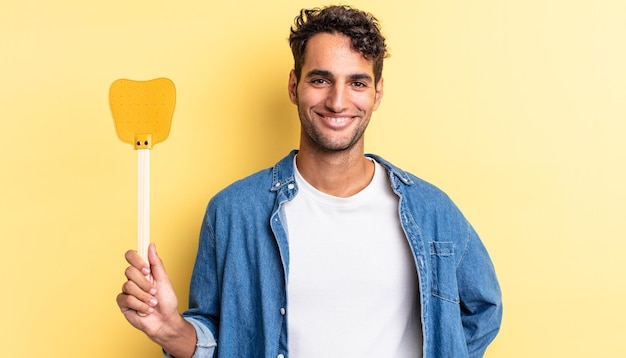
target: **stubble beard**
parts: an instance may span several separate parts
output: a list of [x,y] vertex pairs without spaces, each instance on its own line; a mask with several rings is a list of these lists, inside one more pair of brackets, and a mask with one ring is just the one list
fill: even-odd
[[360,141],[363,136],[369,120],[368,118],[364,118],[365,124],[354,129],[349,138],[330,138],[327,136],[309,120],[310,117],[298,106],[298,111],[301,124],[302,140],[307,140],[309,144],[319,151],[327,153],[337,153],[347,151],[355,147],[356,144]]

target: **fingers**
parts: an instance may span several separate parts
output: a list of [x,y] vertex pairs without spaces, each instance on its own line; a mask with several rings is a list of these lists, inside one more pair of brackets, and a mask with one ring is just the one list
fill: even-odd
[[147,302],[140,299],[136,296],[122,292],[116,298],[117,303],[120,309],[125,315],[132,314],[137,314],[143,316],[153,313],[158,302],[154,298],[150,298]]
[[155,296],[157,291],[149,280],[135,269],[131,267],[129,267],[126,274],[128,279],[122,286],[122,293],[118,295],[117,301],[120,308],[124,311],[129,309],[144,313],[151,313],[158,302]]
[[150,244],[148,251],[148,255],[149,265],[142,259],[136,251],[128,251],[125,256],[130,266],[127,267],[125,273],[127,280],[122,286],[122,293],[118,294],[117,298],[117,303],[121,310],[129,321],[134,325],[142,325],[143,323],[137,315],[144,316],[147,314],[155,313],[150,317],[167,317],[172,317],[178,313],[178,305],[177,298],[163,264],[162,261],[158,255],[154,244]]
[[163,279],[167,279],[167,277],[164,266],[161,260],[156,251],[156,247],[154,243],[151,243],[148,248],[148,257],[149,263],[146,263],[136,251],[132,250],[127,251],[125,256],[128,263],[133,267],[140,271],[145,276],[153,275],[155,274],[159,277]]
[[[155,296],[157,292],[156,288],[144,277],[143,280],[140,277],[138,285],[138,281],[129,280],[124,283],[122,287],[122,293],[133,296],[144,302],[156,301]],[[154,302],[153,306],[157,304]]]
[[147,314],[152,313],[158,302],[155,296],[157,292],[153,281],[148,277],[150,273],[150,268],[135,250],[126,251],[125,257],[130,266],[126,268],[125,273],[127,280],[122,286],[122,293],[117,296],[116,300],[121,310],[126,314],[131,310],[141,314]]
[[137,268],[137,269],[145,272],[145,275],[148,275],[150,272],[150,268],[148,264],[141,257],[137,251],[133,250],[130,250],[126,252],[125,257],[127,262],[133,267]]

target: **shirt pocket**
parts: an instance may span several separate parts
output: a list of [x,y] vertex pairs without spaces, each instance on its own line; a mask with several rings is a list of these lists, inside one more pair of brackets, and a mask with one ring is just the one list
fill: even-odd
[[456,275],[456,266],[454,242],[440,242],[434,241],[430,243],[430,255],[432,267],[432,295],[441,299],[457,304],[460,302]]

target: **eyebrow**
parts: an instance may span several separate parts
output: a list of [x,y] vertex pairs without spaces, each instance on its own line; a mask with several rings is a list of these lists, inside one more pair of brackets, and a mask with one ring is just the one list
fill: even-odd
[[[334,76],[330,71],[324,70],[314,69],[308,72],[307,71],[306,77],[308,78],[318,76],[329,78],[333,78]],[[372,82],[373,80],[371,76],[367,74],[363,73],[358,73],[348,76],[352,80],[360,80]]]
[[314,69],[308,72],[307,71],[306,77],[313,77],[317,76],[326,77],[333,77],[331,72],[330,71]]

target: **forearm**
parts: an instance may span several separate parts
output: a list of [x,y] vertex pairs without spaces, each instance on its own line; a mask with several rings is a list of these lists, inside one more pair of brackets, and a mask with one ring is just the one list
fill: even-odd
[[172,324],[164,327],[159,331],[149,337],[156,343],[160,345],[164,350],[174,357],[179,358],[188,358],[192,357],[195,351],[197,339],[196,335],[196,331],[194,327],[179,314],[176,318],[172,319]]

